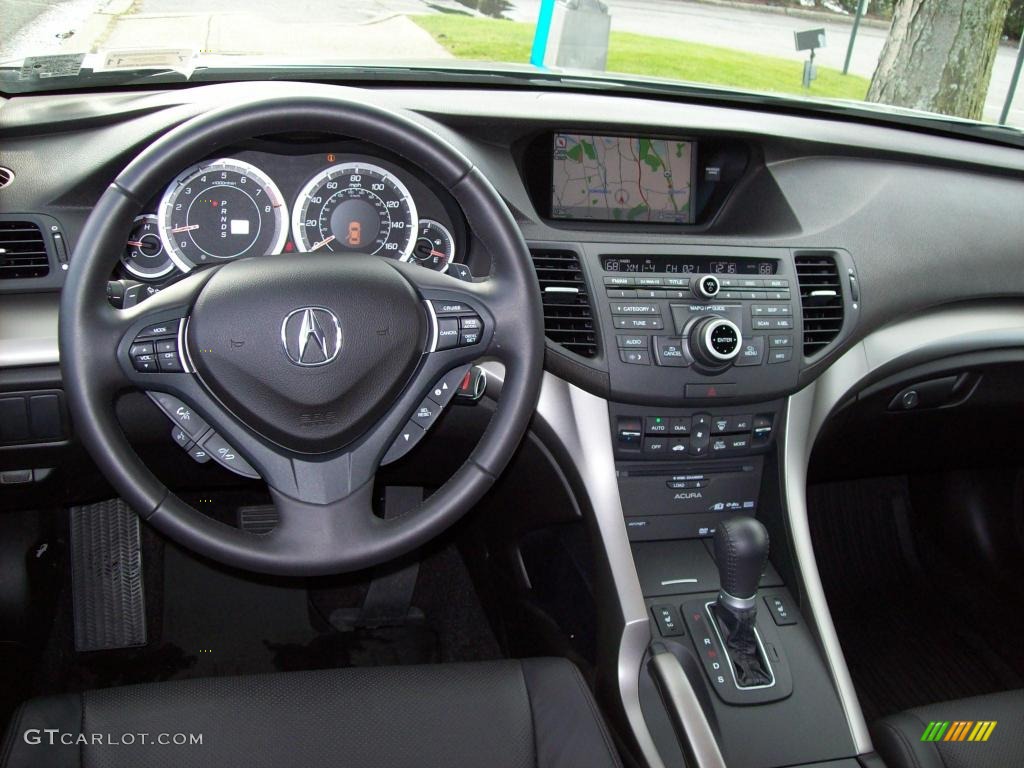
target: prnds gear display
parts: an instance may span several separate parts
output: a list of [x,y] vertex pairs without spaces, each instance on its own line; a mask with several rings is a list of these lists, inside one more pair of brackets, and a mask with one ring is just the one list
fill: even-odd
[[688,224],[694,222],[693,189],[695,156],[693,141],[640,137],[626,137],[557,133],[553,136],[551,213],[553,218],[645,223]]

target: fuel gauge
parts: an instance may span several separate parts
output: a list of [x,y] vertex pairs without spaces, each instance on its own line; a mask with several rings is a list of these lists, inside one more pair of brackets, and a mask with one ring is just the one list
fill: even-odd
[[158,232],[158,217],[149,213],[135,218],[125,251],[121,257],[121,262],[127,271],[134,276],[143,280],[152,280],[160,278],[172,272],[176,267],[167,255]]
[[420,219],[417,240],[412,250],[410,260],[420,265],[439,272],[445,272],[455,257],[455,243],[450,231],[437,221],[429,219]]

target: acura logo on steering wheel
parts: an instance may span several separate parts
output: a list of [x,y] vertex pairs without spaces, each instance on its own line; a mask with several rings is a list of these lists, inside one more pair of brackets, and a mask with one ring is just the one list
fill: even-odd
[[327,364],[336,358],[340,351],[341,343],[341,328],[337,316],[330,310],[323,307],[305,307],[294,310],[285,317],[281,329],[281,340],[288,358],[293,364],[304,367],[313,367]]

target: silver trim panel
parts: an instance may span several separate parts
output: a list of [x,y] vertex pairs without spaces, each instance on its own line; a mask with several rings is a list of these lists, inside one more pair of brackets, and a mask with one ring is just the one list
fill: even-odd
[[57,334],[58,320],[59,294],[54,293],[4,295],[0,303],[0,368],[12,368],[55,364],[59,362]]
[[663,651],[652,655],[652,662],[663,697],[667,697],[674,707],[685,732],[684,737],[685,743],[681,745],[699,768],[726,768],[726,764],[717,742],[691,684],[678,659],[671,652]]

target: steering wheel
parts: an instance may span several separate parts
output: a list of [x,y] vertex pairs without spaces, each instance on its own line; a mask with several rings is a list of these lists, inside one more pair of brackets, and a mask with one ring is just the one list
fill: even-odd
[[[358,570],[402,555],[439,534],[478,501],[507,465],[526,430],[538,399],[543,360],[543,317],[536,275],[523,237],[495,189],[467,159],[440,136],[401,114],[334,93],[273,97],[215,109],[183,123],[146,148],[111,184],[90,214],[70,263],[60,305],[59,344],[65,391],[78,435],[113,487],[142,518],[180,544],[229,565],[272,574],[307,576]],[[116,310],[106,299],[106,285],[134,216],[175,173],[223,148],[249,138],[293,131],[297,128],[364,140],[406,158],[446,188],[461,207],[473,232],[492,257],[491,274],[471,283],[415,265],[375,256],[310,253],[251,257],[194,272],[130,309]],[[269,533],[255,534],[216,521],[183,502],[156,478],[129,444],[115,415],[115,400],[131,388],[174,396],[185,402],[254,467],[266,483],[278,511],[279,525]],[[474,451],[452,477],[417,508],[395,519],[381,519],[372,512],[373,479],[387,450],[434,385],[479,359],[496,359],[506,367],[505,378],[495,413]],[[181,372],[137,371],[129,352],[138,335],[153,326],[175,329]],[[450,347],[444,312],[455,307],[481,318],[483,328],[476,344]],[[289,343],[319,344],[315,365],[296,364]]]

